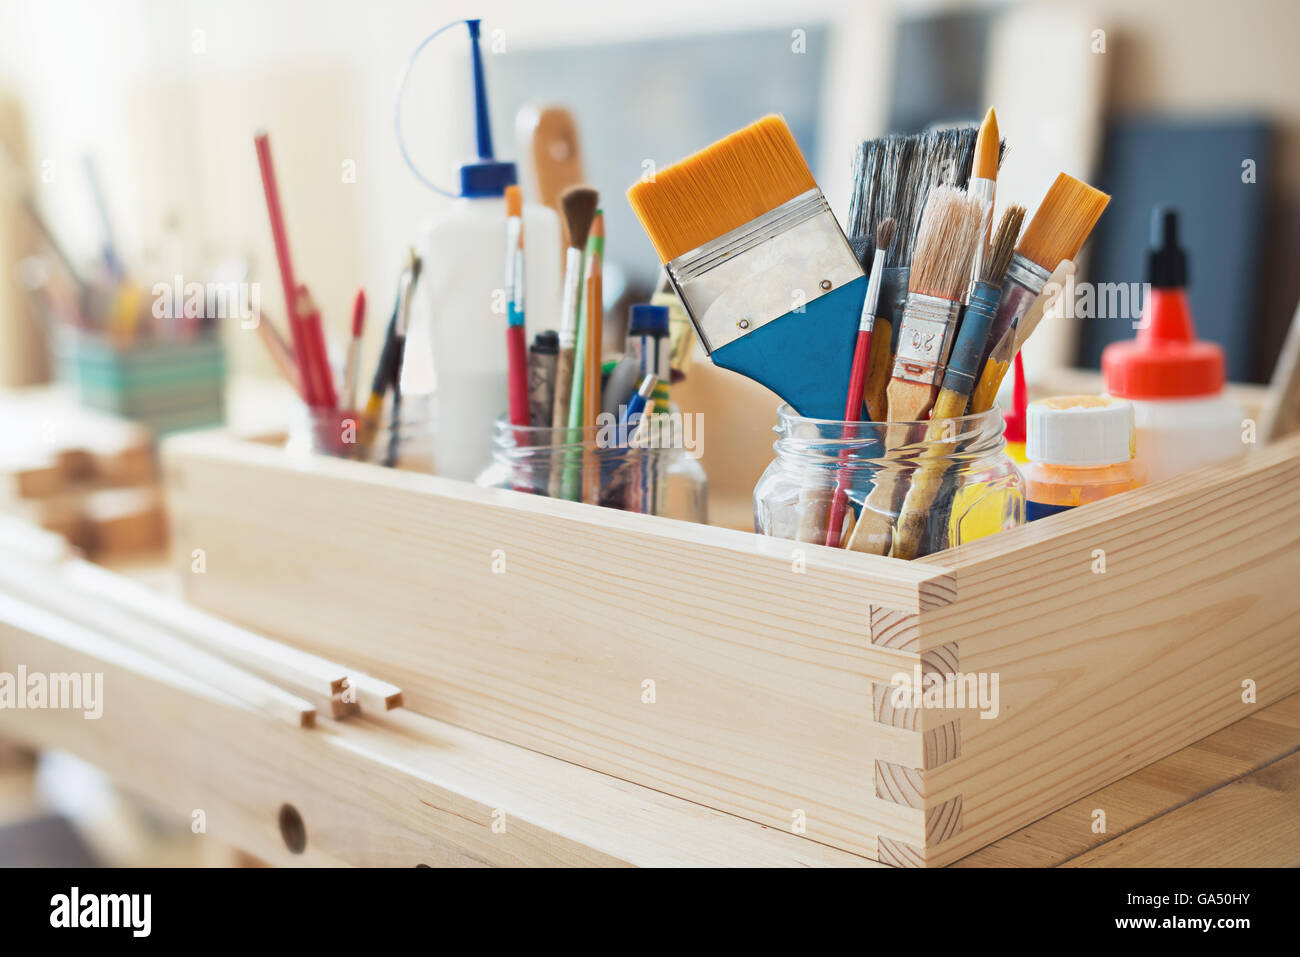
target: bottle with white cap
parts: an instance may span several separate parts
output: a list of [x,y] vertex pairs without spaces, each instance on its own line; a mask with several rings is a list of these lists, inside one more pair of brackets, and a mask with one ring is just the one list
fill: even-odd
[[1152,482],[1244,454],[1242,409],[1224,394],[1225,358],[1221,346],[1197,338],[1187,293],[1187,259],[1178,239],[1178,211],[1165,206],[1153,209],[1147,276],[1150,289],[1144,304],[1141,324],[1135,340],[1112,343],[1102,353],[1102,368],[1108,393],[1133,402],[1137,436],[1137,456],[1147,469]]
[[[478,20],[455,21],[424,40],[416,54],[436,36],[463,23],[468,29],[472,69],[477,159],[461,165],[459,191],[450,192],[423,177],[408,156],[398,128],[399,146],[412,169],[425,185],[454,201],[422,223],[417,247],[424,268],[413,294],[410,330],[402,373],[402,390],[432,393],[434,404],[433,431],[439,474],[471,481],[491,458],[495,421],[507,408],[506,306],[504,293],[506,266],[506,188],[517,183],[516,164],[495,158],[491,135]],[[534,331],[554,326],[560,298],[560,229],[557,214],[548,207],[525,202],[522,216],[527,260],[524,301],[528,303],[527,330]]]
[[1110,396],[1077,395],[1050,398],[1029,403],[1027,411],[1026,465],[1021,468],[1026,482],[1026,518],[1031,521],[1128,491],[1146,483],[1146,469],[1135,458],[1134,410],[1130,402]]

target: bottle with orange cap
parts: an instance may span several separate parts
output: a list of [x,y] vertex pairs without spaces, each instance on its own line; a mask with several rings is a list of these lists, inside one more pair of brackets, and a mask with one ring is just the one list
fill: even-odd
[[1150,286],[1137,338],[1111,344],[1103,351],[1102,368],[1108,394],[1131,401],[1135,416],[1138,458],[1153,482],[1203,466],[1235,457],[1244,453],[1242,409],[1224,394],[1225,360],[1221,346],[1197,339],[1187,295],[1187,260],[1178,240],[1178,212],[1169,206],[1153,209],[1151,247],[1148,254],[1147,280]]

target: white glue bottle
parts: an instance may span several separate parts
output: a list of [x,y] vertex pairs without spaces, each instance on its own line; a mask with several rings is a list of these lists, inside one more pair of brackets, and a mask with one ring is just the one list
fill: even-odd
[[[414,387],[432,389],[434,446],[439,475],[471,481],[490,461],[495,420],[508,409],[506,269],[506,215],[504,191],[518,180],[515,163],[494,160],[479,42],[479,20],[466,20],[471,40],[478,159],[460,167],[460,193],[448,194],[417,174],[426,185],[453,198],[451,204],[421,225],[417,247],[423,271],[413,298],[411,323],[402,380],[404,392],[410,379],[429,384]],[[547,206],[524,204],[526,324],[530,331],[555,328],[560,296],[560,225],[556,213]]]
[[1243,438],[1244,415],[1240,407],[1224,394],[1225,360],[1221,346],[1197,339],[1186,291],[1187,274],[1186,255],[1178,243],[1178,214],[1174,208],[1158,207],[1153,210],[1151,246],[1148,255],[1148,282],[1150,286],[1136,340],[1109,344],[1102,354],[1102,369],[1109,395],[1129,400],[1134,408],[1136,431],[1136,460],[1146,468],[1151,483],[1244,454],[1246,447]]

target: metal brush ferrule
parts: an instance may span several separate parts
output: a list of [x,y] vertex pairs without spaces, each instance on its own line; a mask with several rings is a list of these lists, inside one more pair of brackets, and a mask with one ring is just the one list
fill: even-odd
[[971,287],[967,303],[956,339],[947,363],[942,381],[942,388],[964,395],[971,395],[982,368],[980,360],[988,338],[988,331],[991,325],[1000,299],[1001,288],[986,282],[976,282]]
[[944,298],[912,293],[908,298],[901,324],[893,373],[894,378],[925,385],[935,385],[948,357],[961,304]]
[[1029,260],[1017,252],[1011,259],[1001,290],[1001,295],[980,363],[981,369],[997,345],[1026,313],[1050,276],[1050,272]]
[[706,351],[710,353],[791,312],[797,312],[815,300],[863,276],[863,271],[820,190],[814,188],[736,229],[665,264],[668,275]]
[[1004,280],[1004,290],[1008,283],[1014,282],[1032,291],[1035,299],[1050,277],[1052,271],[1029,260],[1021,254],[1017,253],[1012,256]]

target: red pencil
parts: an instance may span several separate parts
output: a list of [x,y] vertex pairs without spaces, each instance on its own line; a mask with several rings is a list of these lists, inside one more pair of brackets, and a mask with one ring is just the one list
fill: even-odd
[[262,132],[255,135],[255,144],[286,305],[286,311],[295,360],[298,364],[304,397],[309,405],[320,405],[321,397],[315,392],[303,320],[297,310],[297,290],[278,190],[267,133]]
[[299,285],[296,305],[302,326],[304,346],[304,387],[310,379],[313,398],[308,399],[308,405],[314,407],[337,408],[337,399],[319,312],[306,286]]

